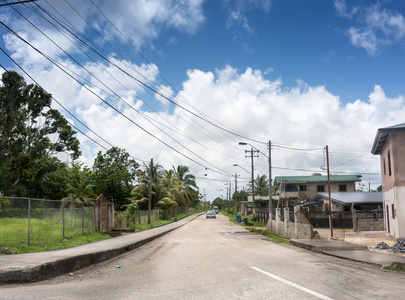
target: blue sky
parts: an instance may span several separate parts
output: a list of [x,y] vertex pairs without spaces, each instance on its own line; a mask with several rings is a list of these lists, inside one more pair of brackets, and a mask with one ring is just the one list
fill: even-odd
[[[327,0],[249,0],[131,1],[127,0],[113,1],[86,0],[50,1],[40,0],[33,4],[19,4],[15,7],[21,14],[5,6],[0,7],[0,20],[38,49],[62,65],[62,71],[1,26],[0,47],[73,114],[88,127],[83,126],[55,103],[54,107],[60,109],[74,125],[102,144],[104,148],[80,134],[82,159],[90,167],[97,152],[109,147],[101,139],[90,132],[89,128],[110,143],[126,150],[141,161],[153,159],[168,169],[173,165],[188,165],[210,200],[224,193],[224,184],[232,181],[232,174],[238,173],[241,181],[239,187],[246,186],[249,177],[250,159],[245,157],[244,148],[237,144],[244,139],[263,152],[255,160],[255,174],[267,174],[267,141],[272,140],[273,175],[310,175],[314,172],[325,172],[319,167],[324,165],[324,146],[329,144],[332,171],[341,174],[363,174],[363,183],[376,187],[381,184],[379,158],[371,155],[370,151],[377,129],[404,122],[405,36],[405,2],[398,0],[363,1]],[[87,39],[106,51],[101,58],[82,45],[78,48],[70,41],[75,39],[53,21],[56,29],[33,12],[40,8],[71,24]],[[6,69],[22,71],[1,51],[0,62]],[[138,84],[139,80],[154,89],[146,91]],[[116,107],[120,114],[106,106],[102,99]],[[28,19],[44,33],[37,30],[23,18]],[[94,32],[91,26],[97,29],[102,38]]]
[[[400,1],[384,1],[379,2],[365,1],[356,1],[356,6],[346,4],[346,14],[358,6],[357,12],[348,17],[337,9],[333,1],[309,0],[311,1],[268,1],[270,8],[266,9],[260,6],[241,9],[241,14],[246,18],[245,23],[228,21],[230,12],[236,7],[220,1],[210,1],[202,6],[206,19],[196,34],[189,35],[171,31],[164,32],[155,47],[162,52],[154,54],[159,62],[163,73],[171,73],[175,68],[181,73],[179,77],[184,76],[184,71],[190,68],[209,70],[222,67],[228,64],[242,71],[248,67],[263,70],[273,70],[266,77],[272,79],[281,78],[285,86],[294,86],[298,78],[311,85],[323,85],[334,94],[340,96],[342,102],[352,102],[358,99],[364,99],[376,83],[386,87],[388,95],[392,96],[404,93],[403,81],[405,69],[403,56],[405,48],[402,31],[397,39],[394,33],[388,33],[389,30],[398,31],[395,27],[387,28],[385,33],[382,29],[383,25],[374,24],[374,33],[377,40],[374,47],[368,49],[352,42],[349,35],[350,28],[357,28],[366,32],[371,25],[364,20],[364,15],[373,9],[377,13],[388,13],[395,17],[405,13],[405,4]],[[167,43],[173,37],[178,41],[174,44]],[[167,71],[163,69],[167,65]],[[163,57],[158,56],[163,53]]]

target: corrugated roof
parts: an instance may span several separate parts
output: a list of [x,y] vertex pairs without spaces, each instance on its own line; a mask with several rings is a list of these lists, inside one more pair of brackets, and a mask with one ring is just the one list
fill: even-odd
[[[382,192],[340,192],[338,193],[331,193],[331,200],[338,203],[343,204],[360,204],[371,203],[376,204],[383,203],[383,197]],[[322,198],[329,199],[329,193],[319,193],[309,200],[311,201],[316,201]]]
[[376,135],[372,148],[371,153],[374,154],[381,154],[381,151],[388,137],[391,132],[400,132],[405,131],[405,123],[401,123],[403,124],[399,124],[392,126],[383,128],[379,128]]
[[[298,183],[320,182],[328,182],[328,176],[323,175],[321,176],[276,176],[275,179],[275,184],[281,184],[279,183],[288,184]],[[361,181],[361,179],[362,175],[330,175],[330,178],[331,182],[357,182]]]

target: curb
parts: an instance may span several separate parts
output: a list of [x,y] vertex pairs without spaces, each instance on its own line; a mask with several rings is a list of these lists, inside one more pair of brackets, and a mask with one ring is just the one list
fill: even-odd
[[39,281],[65,274],[108,260],[144,245],[171,232],[192,221],[201,215],[201,213],[197,214],[187,222],[176,227],[124,246],[117,248],[80,255],[70,257],[34,266],[17,268],[10,269],[0,273],[0,283],[23,283]]

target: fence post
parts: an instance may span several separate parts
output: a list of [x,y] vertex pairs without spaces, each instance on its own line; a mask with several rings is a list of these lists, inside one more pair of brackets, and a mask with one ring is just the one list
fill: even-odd
[[64,201],[62,201],[62,213],[63,229],[63,240],[65,237],[65,216],[64,205]]
[[289,209],[290,208],[286,207],[284,209],[284,228],[285,236],[288,236],[288,221],[290,217],[289,214]]
[[28,245],[30,245],[30,199],[28,199]]
[[357,226],[357,218],[356,209],[354,208],[352,208],[352,219],[353,227],[353,231],[357,231],[358,227]]
[[300,209],[300,207],[296,205],[295,207],[294,205],[294,217],[295,233],[295,238],[298,238],[298,218],[296,214]]
[[82,201],[82,235],[84,235],[84,205]]
[[280,208],[276,208],[276,233],[279,234],[279,224],[281,221],[281,210]]

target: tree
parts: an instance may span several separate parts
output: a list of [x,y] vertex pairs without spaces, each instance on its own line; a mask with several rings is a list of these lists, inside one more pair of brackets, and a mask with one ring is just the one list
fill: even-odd
[[100,151],[94,161],[93,170],[93,183],[96,194],[103,194],[108,201],[114,202],[117,208],[123,207],[123,205],[128,204],[131,191],[135,183],[137,169],[139,168],[139,164],[135,160],[130,158],[129,154],[124,150],[117,147],[112,147],[103,155]]
[[255,182],[255,195],[262,196],[268,196],[269,194],[269,185],[268,180],[266,175],[262,175],[262,176],[257,175]]
[[212,207],[215,206],[216,206],[220,209],[222,209],[222,202],[223,202],[222,198],[218,197],[214,199],[211,205]]
[[178,165],[175,169],[173,165],[173,168],[175,171],[179,181],[180,181],[180,185],[179,187],[180,191],[183,195],[183,198],[186,202],[186,204],[194,204],[198,202],[199,198],[199,191],[197,185],[196,186],[195,176],[189,173],[189,167],[182,165]]
[[58,111],[51,108],[52,96],[36,85],[31,84],[27,85],[22,76],[15,72],[4,72],[2,76],[2,83],[0,87],[0,165],[1,179],[0,192],[7,195],[26,196],[38,196],[40,192],[40,186],[47,173],[57,169],[58,160],[56,154],[64,152],[69,154],[74,161],[82,154],[79,150],[79,140],[75,137],[75,133],[67,121]]

